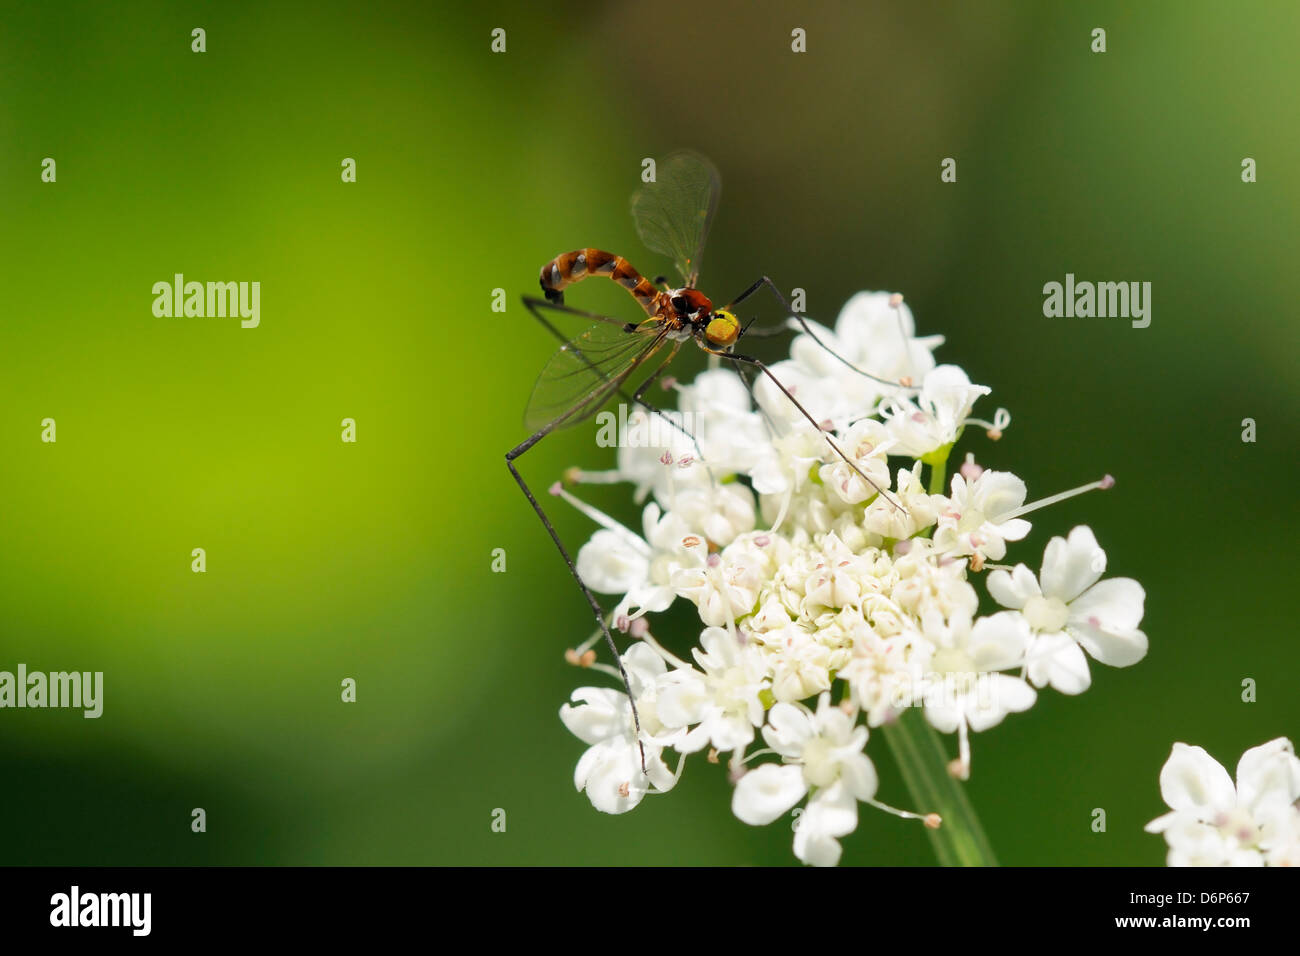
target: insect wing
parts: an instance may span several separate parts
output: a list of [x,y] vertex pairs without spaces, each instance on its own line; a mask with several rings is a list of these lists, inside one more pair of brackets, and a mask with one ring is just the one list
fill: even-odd
[[561,419],[557,427],[568,427],[579,423],[597,412],[607,399],[663,342],[665,335],[655,330],[627,332],[622,326],[598,323],[563,346],[553,355],[537,379],[525,413],[525,426],[531,430],[538,430]]
[[656,181],[644,184],[632,197],[631,208],[638,234],[646,248],[672,258],[687,287],[694,287],[699,271],[699,262],[720,194],[720,181],[716,168],[704,157],[689,151],[674,152],[657,165]]

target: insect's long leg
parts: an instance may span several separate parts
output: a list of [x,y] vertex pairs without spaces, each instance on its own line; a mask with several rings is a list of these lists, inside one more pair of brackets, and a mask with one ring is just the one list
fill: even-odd
[[[775,436],[777,432],[775,425],[767,411],[756,399],[754,405],[762,416],[767,431],[770,436]],[[740,376],[747,390],[754,395],[754,383],[743,364],[737,363],[734,366],[736,371]]]
[[[608,323],[624,325],[631,334],[636,328],[635,323],[622,323],[607,316],[574,308],[567,305],[552,303],[544,300],[523,296],[523,302],[535,319],[561,343],[566,342],[566,337],[538,310],[543,309]],[[702,464],[705,460],[695,435],[642,397],[652,382],[658,379],[663,371],[662,367],[631,395],[620,389],[618,394],[625,399],[644,408],[677,430],[692,442],[699,460]],[[676,345],[671,351],[669,362],[678,350]]]
[[589,604],[599,627],[611,651],[628,696],[640,755],[642,773],[647,771],[644,744],[641,738],[641,727],[634,694],[618,648],[606,621],[600,604],[580,576],[575,564],[550,521],[515,465],[515,461],[564,421],[563,417],[548,424],[505,454],[505,458],[508,468],[542,523]]
[[721,356],[734,362],[755,366],[767,376],[814,428],[820,432],[833,450],[851,469],[897,509],[902,511],[906,511],[892,496],[863,473],[854,462],[849,459],[829,435],[818,424],[804,407],[761,360],[753,357],[704,347],[705,351]]
[[[900,389],[906,388],[900,382],[882,378],[858,368],[827,345],[819,338],[806,321],[803,316],[793,311],[785,298],[770,278],[764,275],[753,283],[727,306],[727,311],[730,311],[765,285],[778,300],[786,314],[793,316],[806,334],[825,350],[849,368],[871,380]],[[763,331],[750,333],[750,337],[762,337],[768,334],[776,334]]]

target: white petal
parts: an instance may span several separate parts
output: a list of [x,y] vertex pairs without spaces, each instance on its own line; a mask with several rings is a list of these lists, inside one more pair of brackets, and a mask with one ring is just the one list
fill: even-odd
[[713,715],[707,718],[702,726],[707,726],[711,745],[720,752],[726,753],[748,746],[754,739],[754,725],[747,717],[724,713],[720,709]]
[[579,789],[584,789],[593,806],[602,812],[616,814],[627,812],[638,805],[647,791],[647,783],[640,769],[638,748],[628,739],[596,745],[584,753],[575,772],[575,783]]
[[980,689],[965,698],[965,714],[970,730],[977,732],[985,730],[1001,722],[1008,713],[1026,711],[1034,704],[1037,695],[1031,686],[1020,678],[1002,674],[980,675]]
[[1153,833],[1159,833],[1164,831],[1176,823],[1183,815],[1183,811],[1169,811],[1146,824],[1144,828],[1146,832]]
[[630,732],[630,713],[626,694],[606,688],[580,687],[572,693],[571,700],[579,706],[561,705],[560,719],[570,731],[586,743],[591,744]]
[[682,668],[674,670],[660,681],[656,701],[656,707],[660,721],[667,727],[685,727],[700,722],[709,701],[708,690],[704,675],[696,671]]
[[[1033,527],[1030,521],[1020,518],[1016,518],[1000,522],[995,525],[997,534],[1002,538],[1008,541],[1019,541],[1024,539]],[[997,556],[1000,560],[1001,553],[1005,553],[1005,549]]]
[[1137,581],[1127,578],[1115,578],[1099,582],[1070,603],[1071,621],[1088,622],[1095,617],[1096,621],[1092,626],[1112,631],[1124,631],[1137,628],[1143,619],[1145,591]]
[[[644,688],[649,688],[655,683],[656,679],[666,673],[667,666],[663,658],[644,642],[636,642],[622,656],[624,666],[632,680],[635,690],[638,683]],[[638,690],[638,695],[642,692]]]
[[1119,578],[1099,582],[1070,604],[1069,629],[1088,653],[1101,662],[1116,667],[1129,666],[1142,659],[1147,654],[1148,644],[1146,635],[1136,628],[1142,617],[1145,592],[1133,579]]
[[1162,797],[1170,808],[1176,810],[1193,811],[1202,816],[1209,816],[1219,810],[1232,808],[1236,802],[1236,793],[1233,783],[1226,770],[1201,747],[1175,743],[1160,773],[1160,786]]
[[799,818],[794,840],[794,852],[801,861],[814,866],[833,866],[838,863],[842,850],[836,838],[850,833],[856,828],[858,820],[857,802],[841,782],[818,792],[808,804]]
[[795,758],[800,756],[807,741],[815,733],[813,717],[804,707],[792,703],[780,702],[772,706],[768,714],[768,724],[762,728],[763,735],[769,746],[783,756]]
[[1068,604],[1097,582],[1105,570],[1105,552],[1100,548],[1092,531],[1087,526],[1078,526],[1070,532],[1068,540],[1056,536],[1050,540],[1045,551],[1041,576],[1044,596],[1054,597]]
[[607,529],[602,529],[595,532],[587,543],[580,549],[576,563],[578,573],[584,583],[594,591],[607,594],[622,594],[646,581],[649,573],[649,563],[646,555],[631,544],[625,537]]
[[767,825],[791,809],[807,793],[801,768],[794,765],[780,765],[769,763],[764,764],[745,774],[736,785],[733,795],[732,805],[733,813],[741,820],[752,825]]
[[1266,812],[1295,802],[1300,796],[1300,760],[1295,755],[1291,741],[1286,738],[1277,738],[1269,742],[1246,751],[1241,758],[1236,769],[1238,804],[1247,808]]
[[1042,634],[1035,639],[1027,655],[1028,675],[1033,684],[1040,687],[1050,685],[1061,693],[1073,695],[1081,693],[1090,686],[1090,673],[1086,658],[1080,646],[1067,634]]
[[864,753],[858,753],[844,759],[841,764],[841,779],[849,793],[858,800],[867,800],[874,797],[878,786],[878,776],[870,759]]
[[[974,487],[976,502],[982,512],[995,524],[1007,520],[1002,517],[1021,507],[1024,503],[1027,490],[1024,481],[1011,472],[986,471],[976,481]],[[1027,531],[1028,522],[1023,522]]]
[[982,618],[975,623],[968,644],[968,652],[980,671],[996,671],[1020,666],[1029,643],[1030,629],[1023,615],[1016,611],[1003,611],[986,618]]
[[1029,598],[1042,595],[1038,583],[1031,570],[1025,564],[1018,564],[1011,573],[1001,570],[993,571],[988,575],[986,586],[991,596],[1002,606],[1018,610],[1023,609]]
[[1108,665],[1117,667],[1130,666],[1145,657],[1148,647],[1148,639],[1144,632],[1137,630],[1122,632],[1112,632],[1081,625],[1072,628],[1073,635],[1083,648],[1097,660]]
[[924,715],[931,726],[941,733],[954,733],[965,718],[961,708],[952,698],[950,694],[942,693],[928,697],[924,709]]

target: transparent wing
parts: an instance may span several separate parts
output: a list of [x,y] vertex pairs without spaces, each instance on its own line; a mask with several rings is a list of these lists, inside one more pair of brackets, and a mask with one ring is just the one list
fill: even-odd
[[694,287],[699,271],[699,262],[719,197],[720,181],[716,168],[703,156],[688,150],[670,154],[657,164],[656,182],[644,184],[632,197],[631,208],[638,234],[647,248],[672,258],[687,287]]
[[628,332],[620,326],[598,323],[560,348],[548,362],[537,379],[525,412],[525,426],[534,432],[563,417],[561,428],[578,424],[599,410],[609,396],[647,359],[659,349],[666,337],[665,333],[652,328],[646,331]]

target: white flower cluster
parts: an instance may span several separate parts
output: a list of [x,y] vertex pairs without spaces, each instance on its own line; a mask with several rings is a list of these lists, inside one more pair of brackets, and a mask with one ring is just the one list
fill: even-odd
[[[1077,695],[1091,683],[1087,658],[1124,667],[1144,657],[1143,588],[1130,578],[1102,580],[1107,558],[1087,526],[1050,540],[1037,575],[1025,564],[997,565],[1031,527],[1023,515],[1071,494],[1111,486],[1110,478],[1028,505],[1025,483],[1011,472],[981,469],[971,456],[947,482],[947,458],[968,424],[998,438],[1011,419],[1001,408],[990,422],[971,417],[976,400],[989,393],[954,365],[936,365],[932,351],[943,339],[916,337],[911,312],[897,295],[863,292],[847,302],[833,330],[818,326],[793,340],[790,359],[771,368],[790,396],[762,375],[751,390],[735,371],[715,367],[678,389],[679,411],[665,413],[693,432],[669,430],[665,446],[637,440],[646,416],[623,437],[615,472],[569,474],[577,482],[631,481],[644,510],[638,535],[559,487],[552,489],[601,525],[577,556],[579,574],[594,591],[621,596],[612,620],[640,639],[623,657],[635,695],[646,761],[643,771],[625,693],[583,686],[559,716],[588,746],[574,779],[599,810],[616,814],[634,808],[646,793],[672,788],[689,753],[729,754],[736,816],[753,825],[770,823],[802,802],[794,851],[806,863],[832,866],[840,857],[839,839],[856,828],[858,802],[875,804],[876,773],[864,751],[870,730],[917,706],[937,730],[959,734],[958,777],[970,774],[969,732],[985,730],[1034,704],[1038,687]],[[645,614],[663,611],[678,598],[694,603],[704,626],[690,663],[673,656],[651,634]],[[1004,610],[981,617],[975,578]],[[683,756],[672,771],[663,758],[669,749]],[[810,425],[790,395],[819,423]]]
[[1161,795],[1171,811],[1148,823],[1146,831],[1164,834],[1169,847],[1168,866],[1300,866],[1300,769],[1291,740],[1281,737],[1244,752],[1237,766],[1235,787],[1226,770],[1201,747],[1176,742],[1160,774]]

